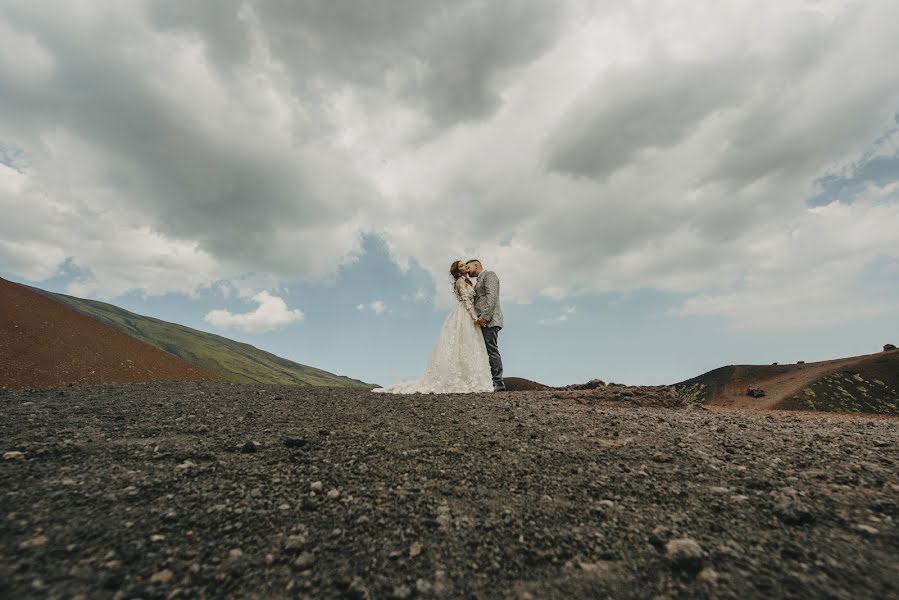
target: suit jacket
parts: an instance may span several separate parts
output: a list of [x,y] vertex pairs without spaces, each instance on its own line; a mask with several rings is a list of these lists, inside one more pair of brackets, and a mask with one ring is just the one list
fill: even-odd
[[483,271],[477,279],[477,282],[474,288],[475,294],[474,307],[478,315],[486,319],[488,327],[503,327],[503,315],[500,304],[500,282],[498,277],[493,271]]

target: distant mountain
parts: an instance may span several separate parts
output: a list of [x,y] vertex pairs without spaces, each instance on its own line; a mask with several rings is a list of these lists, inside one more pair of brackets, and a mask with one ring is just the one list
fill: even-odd
[[371,386],[361,381],[290,361],[245,343],[238,342],[221,336],[200,331],[181,325],[133,313],[108,303],[80,298],[25,286],[49,298],[126,334],[188,362],[225,380],[242,383],[289,384],[340,387]]
[[[899,415],[899,350],[886,350],[880,353],[809,363],[758,365],[731,365],[719,368],[674,385],[680,395],[703,403],[741,408],[782,409]],[[751,385],[764,393],[755,398],[747,393]]]
[[37,293],[29,288],[0,278],[0,387],[16,388],[31,387],[59,387],[71,383],[124,383],[158,381],[211,380],[217,376],[192,364],[121,332]]

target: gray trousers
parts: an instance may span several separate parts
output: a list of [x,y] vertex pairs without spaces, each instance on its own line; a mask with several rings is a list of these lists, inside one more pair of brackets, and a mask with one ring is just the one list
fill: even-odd
[[504,391],[505,387],[503,377],[503,370],[502,361],[498,347],[498,335],[501,327],[482,327],[481,331],[484,338],[490,366],[494,389],[494,391]]

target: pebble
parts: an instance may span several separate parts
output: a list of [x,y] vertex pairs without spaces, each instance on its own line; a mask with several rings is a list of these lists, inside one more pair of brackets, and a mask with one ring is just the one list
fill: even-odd
[[172,580],[174,575],[172,571],[168,569],[164,569],[155,573],[151,576],[150,581],[154,583],[168,584]]
[[17,451],[8,451],[3,453],[3,459],[6,461],[22,461],[26,459],[26,457],[24,453]]
[[708,567],[701,569],[697,576],[697,580],[703,581],[711,585],[717,584],[719,576],[716,571]]
[[258,443],[251,441],[247,441],[241,448],[241,453],[254,453],[258,451],[259,445]]
[[182,463],[176,466],[175,469],[176,473],[183,473],[198,466],[190,460],[187,460]]
[[340,492],[337,488],[333,488],[327,492],[327,497],[332,499],[336,499],[340,496]]
[[703,551],[700,545],[694,540],[690,538],[681,538],[670,540],[666,545],[666,554],[674,567],[683,570],[696,572],[700,570],[702,566]]
[[415,542],[410,546],[409,551],[409,557],[415,557],[421,554],[423,547],[419,542]]
[[668,463],[671,459],[671,455],[667,453],[663,452],[657,452],[652,457],[655,462],[662,463]]
[[323,485],[321,481],[315,481],[310,484],[310,489],[314,491],[320,491],[323,489]]
[[243,554],[242,550],[238,548],[234,548],[229,551],[228,558],[232,560],[235,560],[240,558],[244,555]]
[[864,524],[858,524],[854,526],[856,530],[869,535],[877,535],[879,532],[879,530],[871,526]]
[[27,549],[43,547],[48,544],[49,540],[46,535],[39,535],[23,542],[19,545],[19,549]]
[[284,440],[284,445],[289,448],[295,448],[304,447],[307,442],[304,438],[300,437],[285,437]]
[[308,551],[304,551],[296,558],[293,564],[297,567],[304,568],[312,564],[315,560],[314,554]]
[[392,597],[398,599],[402,600],[411,597],[412,591],[408,586],[404,585],[394,586],[392,593]]

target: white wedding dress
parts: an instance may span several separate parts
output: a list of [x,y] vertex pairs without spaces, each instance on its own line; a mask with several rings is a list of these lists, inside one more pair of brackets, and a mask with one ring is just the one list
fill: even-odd
[[462,277],[456,281],[455,292],[458,301],[445,320],[434,346],[424,376],[416,380],[400,382],[388,387],[372,389],[376,393],[406,394],[419,393],[462,393],[493,392],[493,386],[491,373],[483,335],[474,321],[477,317],[473,307],[474,289]]

